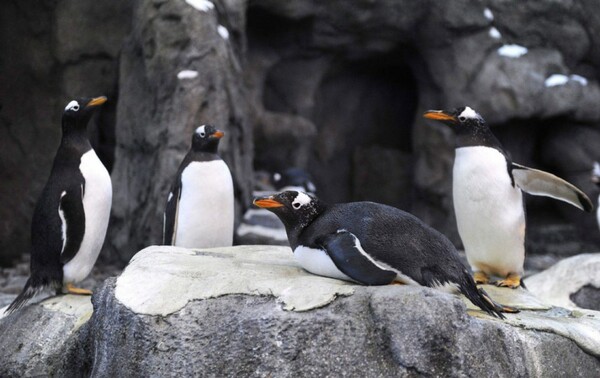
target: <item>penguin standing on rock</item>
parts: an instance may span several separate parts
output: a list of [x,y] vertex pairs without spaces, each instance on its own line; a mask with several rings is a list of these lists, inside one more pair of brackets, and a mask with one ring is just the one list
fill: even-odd
[[[591,177],[591,181],[598,187],[600,188],[600,163],[596,162],[593,163],[593,168]],[[596,212],[596,217],[599,228],[600,226],[600,197],[599,195],[598,202],[598,206]]]
[[459,233],[463,242],[468,261],[475,273],[474,277],[477,283],[488,283],[491,275],[505,277],[495,285],[513,288],[521,287],[525,252],[524,248],[525,226],[525,216],[522,191],[535,195],[551,197],[568,203],[588,212],[592,211],[593,205],[587,196],[580,190],[571,184],[549,173],[515,164],[480,115],[468,106],[450,111],[433,110],[425,113],[424,118],[440,121],[452,128],[456,134],[456,153],[453,170],[453,199]]
[[442,287],[460,291],[473,303],[491,315],[503,318],[502,312],[516,312],[516,310],[497,304],[482,289],[478,289],[468,270],[461,263],[456,249],[447,238],[412,215],[390,206],[369,202],[346,203],[329,206],[312,195],[297,191],[286,191],[275,195],[256,198],[253,203],[259,207],[268,209],[277,215],[284,224],[295,258],[303,268],[314,274],[371,285],[382,285],[394,283],[416,284],[432,287]]
[[163,231],[163,244],[191,248],[205,248],[231,246],[233,242],[234,212],[234,196],[232,176],[227,165],[220,157],[217,152],[220,139],[224,136],[224,132],[210,125],[202,125],[195,130],[192,139],[192,146],[179,167],[176,178],[169,193],[164,214]]
[[91,291],[72,286],[83,280],[90,272],[100,252],[106,233],[112,201],[112,186],[110,176],[92,148],[88,139],[86,127],[95,109],[107,101],[106,97],[77,99],[69,102],[62,115],[62,140],[55,157],[51,173],[35,208],[31,230],[32,244],[30,266],[30,275],[23,290],[5,312],[10,313],[20,308],[30,299],[44,288],[53,288],[59,293],[65,288],[68,293],[90,295]]

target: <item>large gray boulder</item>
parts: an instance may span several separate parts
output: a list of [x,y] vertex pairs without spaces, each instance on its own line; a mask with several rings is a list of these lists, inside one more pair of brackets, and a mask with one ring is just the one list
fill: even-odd
[[[0,351],[3,363],[0,372],[4,377],[31,374],[65,376],[275,376],[545,376],[594,377],[600,367],[600,313],[551,308],[527,294],[517,290],[486,288],[497,300],[527,309],[518,314],[507,314],[507,320],[498,320],[466,304],[459,297],[428,288],[398,285],[367,287],[309,274],[297,266],[288,247],[253,246],[200,250],[155,246],[139,252],[119,277],[107,279],[92,297],[94,313],[89,319],[89,298],[66,296],[46,300],[0,320]],[[77,299],[77,308],[65,312]]]

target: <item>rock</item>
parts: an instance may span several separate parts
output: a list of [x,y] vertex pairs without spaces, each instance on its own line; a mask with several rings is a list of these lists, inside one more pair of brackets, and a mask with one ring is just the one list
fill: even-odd
[[[30,372],[44,375],[77,376],[163,376],[167,375],[238,376],[486,376],[493,372],[513,376],[594,376],[600,367],[600,313],[590,311],[585,313],[547,307],[525,291],[486,287],[490,294],[510,304],[519,304],[538,309],[509,314],[504,322],[466,306],[459,297],[424,287],[396,285],[367,287],[309,274],[297,266],[288,247],[251,246],[196,250],[155,245],[139,252],[119,278],[108,278],[93,297],[94,314],[79,330],[72,326],[75,317],[65,320],[60,312],[45,325],[67,324],[71,329],[60,333],[61,339],[52,350],[30,361],[46,361],[46,365]],[[25,330],[14,325],[15,320],[34,322],[33,316],[47,310],[41,304],[25,307],[20,317],[0,319],[0,331],[21,333],[2,334],[3,351],[14,351],[14,340],[26,339]],[[32,347],[19,354],[12,353],[1,368],[3,375],[20,375],[23,365],[39,349],[31,342]],[[71,300],[66,296],[52,299],[62,303]]]
[[597,310],[599,306],[597,299],[600,292],[600,253],[591,253],[589,254],[582,254],[562,260],[550,268],[540,273],[534,275],[525,279],[525,284],[531,292],[544,301],[553,305],[568,308],[578,308],[580,307]]
[[[30,305],[15,313],[0,319],[0,361],[0,375],[8,377],[27,376],[51,376],[56,374],[69,347],[76,342],[80,328],[89,320],[93,312],[90,296],[65,295],[51,298],[44,300],[38,304]],[[69,374],[77,374],[77,370],[72,369]]]
[[[242,41],[238,38],[243,29],[243,7],[236,1],[224,3],[206,11],[198,10],[185,1],[166,2],[146,0],[137,3],[133,19],[133,29],[126,41],[121,59],[118,109],[116,162],[112,177],[115,190],[111,225],[107,241],[111,256],[122,263],[128,261],[131,256],[144,245],[158,243],[162,236],[162,213],[172,179],[189,146],[193,130],[201,124],[210,123],[226,132],[220,146],[220,154],[229,166],[234,180],[237,220],[250,200],[252,167],[252,140],[250,126],[247,121],[247,104],[241,87]],[[217,32],[220,25],[230,31],[226,39]],[[195,75],[177,75],[183,71],[196,71]]]

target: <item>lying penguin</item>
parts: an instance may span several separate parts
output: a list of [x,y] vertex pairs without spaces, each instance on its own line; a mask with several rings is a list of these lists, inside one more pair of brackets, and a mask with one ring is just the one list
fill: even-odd
[[525,253],[524,245],[525,229],[525,216],[522,191],[535,195],[551,197],[568,203],[588,212],[592,211],[593,205],[587,196],[573,185],[549,173],[514,163],[480,115],[468,106],[449,111],[434,110],[424,113],[425,118],[440,121],[452,128],[456,134],[456,153],[453,170],[453,199],[459,233],[463,243],[468,261],[475,273],[474,277],[477,283],[488,283],[490,274],[504,278],[495,285],[514,288],[521,287]]
[[86,127],[94,111],[108,99],[105,97],[75,99],[67,104],[62,117],[62,140],[56,154],[51,172],[34,211],[31,229],[31,247],[30,275],[23,290],[5,311],[9,314],[25,305],[29,299],[45,288],[55,289],[58,295],[64,288],[68,293],[90,295],[91,291],[73,286],[87,277],[95,263],[101,249],[106,234],[112,201],[112,187],[110,175],[92,148],[87,135]]
[[192,137],[192,143],[190,149],[181,163],[167,199],[163,219],[163,244],[191,248],[203,248],[231,246],[233,242],[234,212],[234,194],[232,177],[229,168],[217,153],[220,139],[224,136],[224,132],[211,125],[202,125],[196,129]]
[[455,247],[447,238],[412,215],[393,207],[371,202],[359,202],[339,204],[328,206],[315,196],[299,191],[286,191],[275,195],[256,198],[253,202],[256,206],[270,210],[279,217],[285,226],[290,245],[296,259],[304,269],[314,274],[370,285],[384,285],[394,283],[416,284],[432,287],[443,287],[462,292],[471,302],[491,315],[503,318],[502,312],[515,312],[516,310],[495,303],[484,290],[477,288],[467,268],[462,265]]

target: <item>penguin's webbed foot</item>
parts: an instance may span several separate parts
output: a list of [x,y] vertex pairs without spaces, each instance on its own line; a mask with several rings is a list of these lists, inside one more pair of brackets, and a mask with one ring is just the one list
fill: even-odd
[[73,285],[74,284],[68,283],[65,286],[67,293],[78,295],[92,295],[92,291],[87,289],[78,288]]
[[473,274],[473,278],[476,284],[488,284],[490,280],[489,276],[485,273],[481,271],[478,271]]
[[514,289],[515,289],[521,286],[521,279],[520,275],[512,273],[511,273],[507,275],[507,276],[504,280],[500,280],[496,282],[495,283],[496,286],[501,287],[508,287]]

